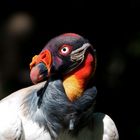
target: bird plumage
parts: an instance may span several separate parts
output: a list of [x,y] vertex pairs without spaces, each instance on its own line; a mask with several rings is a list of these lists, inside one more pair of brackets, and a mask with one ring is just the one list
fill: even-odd
[[[1,116],[0,117],[0,139],[3,140],[42,140],[47,139],[45,140],[50,140],[55,137],[57,137],[57,134],[59,130],[59,128],[62,128],[61,123],[58,123],[54,121],[57,113],[63,117],[64,114],[66,115],[69,112],[62,114],[62,112],[67,110],[63,109],[69,104],[66,101],[65,103],[61,101],[62,100],[59,96],[55,97],[53,96],[48,98],[55,98],[57,99],[57,104],[54,108],[54,106],[51,106],[50,111],[46,108],[49,114],[43,114],[42,110],[38,109],[36,104],[36,100],[37,92],[43,89],[45,84],[44,82],[18,91],[12,94],[0,102],[0,112],[2,112]],[[94,138],[97,140],[118,140],[118,135],[116,127],[114,123],[110,117],[104,114],[100,113],[92,113],[88,122],[85,118],[85,121],[87,121],[86,125],[79,130],[78,133],[74,134],[70,134],[68,126],[66,130],[63,128],[58,136],[58,139],[61,140],[65,139],[67,140],[71,139],[76,140],[93,140]],[[87,96],[85,93],[84,95],[88,97],[86,97],[79,100],[80,103],[76,102],[78,103],[80,108],[81,105],[81,110],[83,110],[88,101],[90,100],[92,104],[94,99],[96,95],[96,89],[95,89],[91,89],[92,92],[88,92]],[[55,118],[50,118],[51,120],[47,119],[49,118],[45,116],[43,115],[51,115],[52,112],[55,116],[52,115]],[[57,81],[56,83],[52,83],[52,87],[54,84],[58,84]],[[54,103],[54,100],[49,100],[50,102],[53,101]],[[57,107],[59,106],[58,105],[62,104],[62,106]],[[51,128],[52,123],[53,120],[53,128],[52,126]],[[52,110],[52,108],[56,109],[57,110]],[[95,90],[95,96],[93,92]],[[51,90],[49,91],[52,91],[52,89],[50,86]],[[86,100],[86,98],[88,99],[89,97],[90,99]],[[77,105],[75,106],[77,110]],[[50,123],[46,126],[47,124],[45,123]],[[91,98],[91,94],[93,97]],[[62,111],[61,113],[58,111]],[[91,106],[90,103],[89,106]],[[58,102],[59,99],[60,101]]]
[[[40,54],[34,57],[30,65],[31,71],[31,79],[36,85],[22,89],[12,94],[0,101],[0,140],[65,140],[70,140],[68,139],[77,140],[118,140],[118,133],[115,124],[112,119],[108,116],[102,113],[94,113],[94,109],[96,94],[97,94],[96,87],[92,85],[89,86],[89,82],[91,78],[94,74],[96,66],[96,58],[94,50],[88,41],[79,35],[71,33],[67,33],[59,36],[53,39],[49,42],[47,44],[41,52]],[[46,79],[47,79],[47,82],[40,82]],[[75,92],[71,92],[73,87]],[[70,84],[72,88],[69,86]]]

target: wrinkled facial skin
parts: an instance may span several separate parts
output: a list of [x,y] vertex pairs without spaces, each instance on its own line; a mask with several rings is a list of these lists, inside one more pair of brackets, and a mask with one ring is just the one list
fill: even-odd
[[30,75],[32,82],[35,84],[41,81],[42,81],[50,76],[55,74],[62,75],[70,71],[75,68],[78,63],[71,60],[70,56],[73,51],[78,49],[79,48],[88,41],[86,40],[82,37],[78,35],[74,34],[63,34],[49,41],[48,43],[43,49],[39,55],[35,58],[34,57],[30,65],[31,72]]
[[[52,72],[58,72],[65,73],[65,72],[70,70],[75,64],[76,66],[76,63],[72,61],[71,62],[70,56],[71,52],[79,48],[85,43],[88,41],[83,38],[84,37],[78,36],[74,36],[76,35],[71,36],[67,36],[67,33],[66,35],[62,35],[57,37],[53,39],[46,45],[42,51],[46,50],[46,49],[50,51],[52,54]],[[68,54],[65,55],[60,53],[61,49],[64,45],[65,48],[65,46],[71,48],[68,50],[70,50]]]

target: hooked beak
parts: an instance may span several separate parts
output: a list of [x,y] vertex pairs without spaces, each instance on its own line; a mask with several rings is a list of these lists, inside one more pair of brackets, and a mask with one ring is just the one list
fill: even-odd
[[34,84],[38,84],[37,83],[42,81],[46,79],[50,76],[50,72],[52,61],[52,59],[50,51],[46,50],[42,51],[39,55],[37,55],[32,58],[32,62],[30,64],[30,70],[31,68],[30,75],[31,80]]

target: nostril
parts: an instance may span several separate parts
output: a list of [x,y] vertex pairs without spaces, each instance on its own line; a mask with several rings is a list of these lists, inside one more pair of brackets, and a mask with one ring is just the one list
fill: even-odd
[[35,63],[30,66],[32,67],[36,66],[35,65]]
[[46,54],[44,54],[40,57],[43,59],[46,58]]
[[46,53],[42,52],[40,58],[42,59],[46,58]]

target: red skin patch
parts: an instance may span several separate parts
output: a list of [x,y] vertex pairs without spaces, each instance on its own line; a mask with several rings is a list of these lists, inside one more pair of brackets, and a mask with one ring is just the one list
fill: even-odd
[[92,55],[92,54],[89,53],[85,59],[85,60],[82,64],[82,65],[78,67],[78,68],[71,72],[67,74],[64,78],[63,84],[67,95],[70,101],[73,101],[82,95],[87,85],[89,80],[92,76],[95,70],[95,65],[94,67],[95,59]]
[[94,67],[94,62],[95,64],[94,60],[95,61],[93,56],[89,53],[87,56],[87,57],[79,69],[76,70],[74,76],[75,74],[76,78],[81,82],[79,82],[82,88],[83,87],[84,88],[86,86],[87,82],[91,77],[93,73],[95,68]]
[[65,36],[71,36],[79,38],[80,36],[78,34],[72,33],[66,33],[62,35]]

